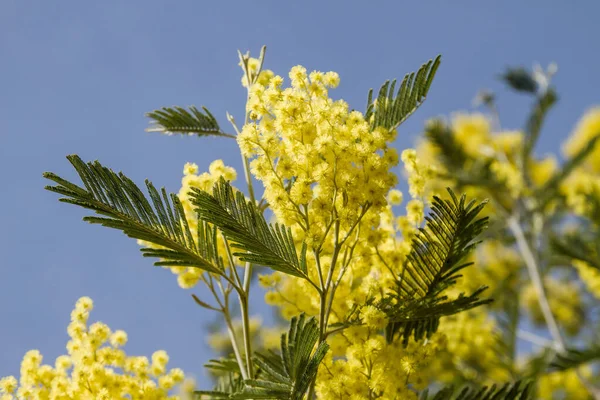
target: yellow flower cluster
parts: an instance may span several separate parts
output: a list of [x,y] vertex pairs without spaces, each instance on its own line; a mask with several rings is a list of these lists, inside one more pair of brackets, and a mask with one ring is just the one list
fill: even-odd
[[[575,281],[566,282],[560,281],[549,276],[544,279],[544,284],[547,291],[552,294],[548,299],[551,310],[555,317],[568,334],[572,335],[576,335],[582,326],[585,318],[584,309],[580,294],[580,289]],[[534,323],[539,324],[544,324],[545,320],[538,302],[537,293],[532,285],[529,285],[524,288],[522,295],[522,304],[528,311]]]
[[[375,398],[384,400],[401,399],[418,399],[415,390],[422,390],[428,383],[429,376],[424,373],[432,359],[436,358],[439,345],[435,341],[424,345],[411,342],[407,348],[403,348],[400,343],[387,344],[384,338],[373,329],[362,327],[352,327],[328,341],[331,345],[332,349],[323,362],[319,370],[317,380],[316,391],[318,399],[370,399]],[[342,357],[336,356],[340,348],[344,350]]]
[[104,323],[96,322],[88,326],[89,314],[93,307],[92,299],[83,296],[77,302],[71,314],[71,322],[67,328],[70,338],[67,347],[68,354],[59,356],[53,365],[42,364],[42,356],[38,350],[31,350],[25,354],[21,366],[19,383],[13,376],[0,379],[0,400],[68,400],[72,399],[91,400],[136,399],[142,400],[179,399],[183,397],[168,394],[178,385],[184,382],[184,372],[177,368],[167,370],[168,356],[163,350],[153,353],[151,359],[141,356],[129,356],[121,349],[127,343],[127,334],[120,330],[113,331]]
[[586,286],[590,293],[597,298],[600,299],[600,270],[597,269],[584,262],[580,261],[574,261],[573,264],[577,270],[582,281]]
[[563,181],[560,188],[562,193],[565,197],[567,204],[571,210],[578,215],[587,217],[595,215],[599,211],[597,204],[600,200],[600,176],[594,174],[583,168],[578,168],[572,172],[568,178]]
[[405,169],[408,175],[409,193],[414,198],[422,198],[425,193],[425,188],[426,182],[434,176],[433,166],[422,163],[417,156],[417,152],[413,149],[405,149],[401,155],[401,159],[404,164]]
[[[564,153],[568,156],[572,156],[587,146],[589,142],[600,134],[600,106],[596,106],[587,111],[581,119],[569,139],[564,146]],[[600,146],[596,145],[591,153],[586,159],[583,166],[590,171],[597,174],[600,173]]]
[[[559,171],[559,164],[553,155],[538,158],[532,155],[526,160],[528,175],[523,174],[521,154],[525,135],[518,131],[494,132],[490,120],[482,114],[456,115],[448,124],[448,131],[464,158],[462,165],[453,165],[451,171],[446,170],[443,161],[445,156],[431,140],[423,140],[416,151],[423,164],[431,166],[438,179],[426,179],[425,194],[438,194],[444,186],[450,186],[475,198],[491,198],[495,200],[483,211],[502,222],[505,212],[513,212],[514,199],[525,199],[525,205],[530,206],[529,199]],[[495,329],[493,320],[476,320],[485,317],[485,310],[478,309],[441,320],[439,331],[448,337],[447,357],[443,350],[431,365],[438,370],[437,377],[442,378],[446,370],[448,381],[456,380],[456,374],[463,374],[466,380],[480,379],[479,375],[496,380],[504,380],[510,377],[506,364],[502,364],[502,348],[497,346],[501,339],[492,335]],[[477,267],[461,271],[463,277],[453,289],[453,293],[470,292],[481,285],[491,286],[487,294],[498,300],[489,307],[500,310],[504,309],[507,289],[520,290],[523,264],[513,245],[487,239],[471,257]],[[560,189],[569,211],[596,220],[600,215],[600,144],[563,182]],[[586,320],[579,282],[563,282],[548,274],[544,282],[553,315],[569,335],[577,335]],[[586,398],[587,393],[573,372],[545,375],[538,385],[541,398],[552,398],[558,393],[566,393],[566,398]],[[600,134],[600,108],[594,108],[584,115],[564,149],[566,156],[572,157],[587,146],[590,140]],[[532,286],[526,286],[521,292],[521,305],[536,324],[545,324],[536,293]],[[573,262],[580,277],[592,294],[600,297],[600,272],[585,263]],[[544,211],[550,212],[560,201],[551,201]],[[477,344],[483,337],[490,341],[484,345]],[[482,353],[479,349],[490,349],[489,354]],[[470,326],[462,332],[462,326]],[[461,158],[453,157],[454,162]]]
[[[595,147],[583,162],[569,176],[561,185],[561,192],[565,196],[567,204],[570,207],[579,215],[596,217],[600,216],[600,211],[599,207],[600,201],[600,146],[596,143]],[[581,119],[568,141],[564,145],[563,150],[566,156],[572,157],[587,146],[589,142],[600,134],[600,107],[594,107],[587,112]]]
[[315,71],[308,75],[304,67],[296,66],[290,71],[291,87],[283,88],[283,78],[268,71],[263,71],[257,83],[252,86],[248,103],[248,111],[252,121],[246,124],[237,139],[244,156],[253,159],[251,164],[252,172],[265,186],[265,198],[279,221],[287,225],[298,224],[304,229],[311,244],[316,244],[322,239],[332,215],[336,215],[341,223],[340,231],[347,231],[359,218],[361,211],[368,205],[378,210],[386,205],[385,195],[397,182],[396,176],[388,170],[399,162],[397,152],[386,145],[395,137],[395,132],[380,128],[373,130],[359,111],[349,111],[347,103],[341,100],[335,101],[328,97],[328,89],[338,86],[339,78],[335,72],[322,73]]
[[[337,73],[307,72],[300,65],[290,70],[291,87],[283,88],[283,79],[269,71],[264,71],[250,91],[248,110],[251,120],[241,131],[238,141],[244,155],[252,159],[251,166],[254,175],[265,187],[265,198],[278,221],[290,226],[296,239],[305,241],[314,252],[309,252],[307,260],[310,278],[319,283],[319,271],[326,275],[331,268],[333,297],[330,303],[329,324],[343,322],[355,306],[359,306],[359,315],[364,325],[347,329],[328,336],[327,340],[331,347],[328,357],[319,370],[316,391],[319,399],[359,399],[375,396],[382,399],[413,398],[415,393],[408,388],[420,387],[426,383],[423,371],[435,347],[432,343],[425,346],[412,344],[405,350],[398,344],[387,345],[381,331],[386,322],[383,313],[371,306],[363,306],[368,298],[379,298],[394,287],[394,279],[410,249],[410,241],[424,217],[423,187],[431,171],[418,160],[413,149],[402,154],[408,172],[412,199],[406,204],[407,216],[396,217],[392,207],[402,203],[402,193],[394,188],[398,177],[390,170],[400,162],[397,152],[388,146],[397,132],[379,128],[372,129],[361,113],[349,110],[344,101],[334,101],[328,97],[328,90],[338,85]],[[303,312],[314,316],[319,314],[320,300],[314,289],[307,281],[275,273],[259,277],[260,284],[269,290],[264,298],[268,304],[278,307],[284,319]],[[390,373],[399,379],[389,379]]]
[[[524,137],[524,133],[520,131],[506,131],[494,132],[490,121],[485,115],[478,113],[471,114],[457,114],[451,120],[449,126],[452,134],[452,138],[464,153],[466,157],[464,165],[458,166],[464,171],[468,179],[478,175],[481,171],[489,169],[494,180],[500,187],[494,188],[498,192],[503,192],[502,185],[511,198],[515,198],[527,191],[519,163],[520,151]],[[428,165],[441,179],[431,179],[427,181],[428,185],[427,193],[437,193],[444,187],[452,184],[451,174],[440,164],[439,149],[428,140],[424,140],[419,144],[418,153],[424,164]],[[536,186],[540,186],[547,182],[556,171],[558,167],[557,162],[554,156],[546,156],[539,159],[532,156],[528,161],[528,168],[532,182]],[[477,186],[492,182],[472,182],[470,186],[466,187],[467,194],[480,198],[486,198],[486,193]]]
[[510,372],[502,362],[503,352],[499,335],[499,330],[494,320],[487,315],[484,309],[477,309],[467,312],[463,312],[453,316],[442,318],[439,329],[439,335],[445,335],[445,340],[441,341],[440,351],[431,362],[429,373],[441,382],[456,382],[457,374],[465,380],[486,383],[506,381],[510,379]]
[[[544,400],[552,400],[557,399],[557,394],[560,394],[560,398],[567,399],[590,399],[588,389],[582,383],[576,370],[571,369],[566,371],[553,372],[549,374],[543,375],[539,378],[537,394],[539,399]],[[592,376],[592,371],[590,366],[584,366],[578,370],[588,381]]]

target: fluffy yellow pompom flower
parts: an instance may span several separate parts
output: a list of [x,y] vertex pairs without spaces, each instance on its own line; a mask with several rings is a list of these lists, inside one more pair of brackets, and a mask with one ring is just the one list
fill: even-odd
[[394,189],[392,189],[388,194],[388,202],[392,205],[399,205],[402,203],[403,199],[403,195],[401,191]]
[[361,312],[362,318],[364,323],[369,327],[377,329],[382,329],[387,323],[387,316],[381,311],[375,307],[370,305],[363,308]]
[[452,120],[452,126],[455,133],[455,137],[459,142],[467,154],[473,157],[478,157],[489,152],[488,148],[491,143],[491,128],[489,120],[482,114],[470,114],[472,115],[460,114],[455,115]]
[[407,217],[410,222],[414,225],[419,225],[423,221],[424,217],[424,205],[422,201],[416,199],[412,199],[414,200],[409,201],[406,207],[407,211]]

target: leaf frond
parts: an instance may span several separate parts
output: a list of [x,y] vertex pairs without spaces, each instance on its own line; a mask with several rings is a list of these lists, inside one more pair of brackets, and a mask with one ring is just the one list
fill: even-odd
[[526,134],[525,139],[522,158],[524,161],[524,167],[527,167],[527,161],[532,152],[535,145],[539,137],[543,123],[547,114],[557,101],[558,97],[556,91],[550,88],[540,96],[539,96],[528,118],[525,130]]
[[391,81],[386,81],[379,90],[377,98],[373,101],[373,90],[371,89],[368,94],[367,108],[365,114],[365,119],[371,123],[372,129],[379,127],[383,127],[389,130],[394,130],[408,118],[424,102],[441,61],[441,57],[439,54],[434,60],[430,60],[422,65],[416,73],[413,72],[405,76],[400,85],[397,92],[395,94],[396,80]]
[[242,192],[234,191],[232,187],[224,178],[215,184],[212,194],[193,188],[190,193],[191,201],[194,205],[199,218],[217,227],[232,243],[232,247],[242,250],[233,254],[243,261],[266,266],[281,272],[309,280],[306,263],[306,248],[304,244],[299,257],[290,229],[278,224],[268,224],[265,218],[255,205],[246,200]]
[[432,396],[426,391],[421,394],[418,400],[527,400],[533,398],[532,390],[533,386],[531,382],[525,383],[521,381],[513,383],[508,383],[501,386],[494,385],[490,386],[485,386],[479,389],[466,387],[457,392],[453,387],[445,387]]
[[485,205],[486,201],[478,203],[472,201],[467,204],[465,194],[458,198],[449,188],[450,200],[434,196],[429,216],[425,217],[427,225],[419,230],[412,242],[412,248],[405,261],[397,280],[395,292],[379,302],[378,307],[387,314],[390,321],[385,333],[390,342],[398,333],[406,346],[411,336],[418,340],[430,336],[437,330],[440,316],[453,314],[491,302],[478,298],[487,287],[481,287],[469,296],[462,294],[456,299],[450,300],[442,293],[449,287],[454,285],[459,277],[462,269],[472,264],[462,262],[478,243],[476,239],[487,227],[488,217],[478,218],[479,213]]
[[[317,343],[319,339],[319,329],[315,318],[306,319],[305,314],[299,316],[292,318],[288,332],[281,337],[281,350],[279,354],[271,351],[265,354],[257,353],[255,359],[259,372],[256,379],[245,379],[243,388],[227,397],[210,397],[213,392],[196,392],[202,395],[209,396],[199,398],[221,398],[240,399],[303,400],[311,384],[317,373],[318,367],[328,351],[329,347],[326,342]],[[220,396],[224,392],[218,392],[216,396]]]
[[600,360],[600,344],[596,344],[592,345],[586,349],[573,349],[575,348],[568,349],[563,353],[556,354],[549,366],[551,371],[563,371],[569,369],[576,368],[582,365]]
[[214,228],[203,227],[197,229],[204,233],[196,239],[192,234],[179,198],[174,194],[167,195],[165,189],[157,190],[150,181],[146,181],[149,199],[142,192],[128,177],[121,173],[116,173],[97,162],[84,163],[78,155],[69,155],[68,158],[84,184],[84,189],[49,172],[43,174],[45,178],[55,182],[57,186],[46,186],[47,190],[63,195],[60,201],[76,205],[93,211],[100,216],[86,216],[83,220],[93,224],[98,224],[122,231],[129,237],[155,244],[158,248],[141,248],[143,256],[160,259],[154,264],[161,266],[177,266],[196,267],[209,272],[221,274],[223,267],[222,260],[217,256]]
[[201,107],[203,110],[198,110],[195,106],[191,106],[187,109],[177,106],[172,107],[166,107],[146,113],[146,116],[151,119],[150,126],[145,130],[149,132],[159,132],[167,134],[174,134],[172,133],[202,136],[221,136],[234,138],[234,136],[222,131],[218,123],[214,117],[206,107]]
[[580,231],[561,234],[560,236],[554,235],[550,236],[550,246],[553,252],[559,257],[566,258],[569,263],[575,260],[584,262],[596,269],[600,270],[600,242],[597,240],[599,232],[587,232],[581,229]]

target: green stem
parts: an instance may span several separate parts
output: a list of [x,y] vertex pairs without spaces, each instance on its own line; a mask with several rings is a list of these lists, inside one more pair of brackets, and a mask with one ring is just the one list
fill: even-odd
[[243,379],[249,379],[250,377],[247,371],[244,367],[244,363],[240,353],[239,346],[235,333],[231,319],[229,315],[228,311],[224,311],[223,313],[232,345],[235,357],[239,367],[240,367],[240,371]]
[[[250,333],[248,304],[250,292],[250,286],[252,274],[252,263],[246,262],[245,266],[243,288],[244,296],[240,295],[240,302],[243,321],[243,328],[244,342],[246,353],[246,363],[248,370],[248,374],[252,379],[254,374]],[[244,170],[249,194],[252,204],[256,205],[251,175],[250,175],[248,159],[242,155],[244,166]]]
[[242,324],[243,328],[244,342],[246,361],[247,373],[250,379],[254,379],[254,372],[252,356],[251,349],[251,339],[249,330],[250,324],[249,318],[248,295],[240,298],[240,305],[242,316]]

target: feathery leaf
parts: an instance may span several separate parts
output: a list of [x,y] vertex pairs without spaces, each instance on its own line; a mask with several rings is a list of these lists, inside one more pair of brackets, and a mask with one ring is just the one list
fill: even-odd
[[44,173],[44,177],[57,183],[57,186],[46,186],[46,189],[65,196],[60,201],[77,205],[94,211],[103,217],[91,216],[84,217],[84,221],[105,226],[123,231],[127,236],[155,244],[161,248],[142,248],[143,255],[147,257],[160,258],[154,265],[196,267],[206,271],[221,274],[224,265],[216,253],[215,228],[198,226],[200,240],[194,239],[189,226],[181,202],[175,194],[168,195],[164,189],[159,192],[150,182],[146,181],[150,202],[134,183],[122,173],[118,174],[96,162],[85,163],[76,154],[67,157],[83,182],[85,188],[80,187],[61,178],[50,172]]
[[502,386],[491,385],[491,387],[485,386],[480,389],[475,389],[466,387],[458,392],[452,387],[446,387],[437,392],[433,397],[429,396],[428,391],[423,392],[418,400],[527,400],[532,398],[532,383],[525,383],[518,381],[513,384],[509,383]]
[[523,147],[523,153],[522,157],[524,162],[524,167],[527,168],[527,161],[539,137],[542,125],[546,115],[558,99],[556,92],[551,88],[550,88],[537,98],[537,101],[532,110],[527,122],[525,131],[526,133],[525,141]]
[[288,332],[281,337],[281,353],[277,354],[271,351],[266,354],[256,353],[255,362],[259,370],[257,378],[245,380],[243,388],[227,397],[218,397],[224,395],[224,390],[216,393],[208,391],[196,392],[202,398],[221,398],[240,399],[302,400],[306,394],[317,372],[319,365],[329,349],[327,342],[322,342],[314,349],[319,339],[319,330],[317,322],[314,318],[307,319],[302,313],[299,317],[292,318]]
[[459,198],[448,188],[452,200],[443,200],[435,195],[431,208],[430,215],[426,217],[426,226],[420,229],[413,241],[411,251],[407,257],[397,281],[395,293],[383,299],[377,306],[389,317],[389,324],[386,330],[386,337],[391,341],[398,332],[406,346],[411,336],[418,340],[424,337],[428,337],[437,330],[440,316],[452,314],[485,304],[491,301],[478,299],[480,295],[487,287],[481,287],[468,297],[462,294],[456,299],[450,300],[442,294],[444,290],[456,283],[462,269],[472,265],[461,261],[477,246],[476,238],[487,228],[488,217],[476,218],[486,202],[476,204],[473,200],[467,204],[464,195]]
[[182,107],[175,106],[173,107],[166,107],[146,113],[146,116],[152,119],[150,128],[145,129],[149,132],[159,132],[167,134],[171,134],[175,133],[182,134],[204,136],[209,136],[209,135],[235,138],[235,136],[223,132],[215,118],[206,107],[202,107],[202,111],[191,105],[188,110]]
[[279,224],[268,225],[265,218],[255,205],[245,199],[243,193],[234,191],[230,184],[222,178],[215,184],[212,194],[193,188],[190,193],[191,201],[196,207],[199,219],[203,220],[217,227],[232,243],[232,247],[242,250],[233,254],[242,260],[256,264],[267,266],[275,270],[309,280],[306,263],[306,244],[302,248],[300,256],[298,256],[292,235],[290,230]]
[[581,365],[600,360],[600,344],[596,343],[588,348],[580,350],[578,349],[568,349],[563,353],[556,354],[549,367],[553,371],[562,371],[578,367]]
[[394,94],[396,84],[396,80],[391,81],[386,81],[380,88],[377,98],[373,101],[373,89],[369,90],[365,119],[370,122],[373,129],[380,126],[390,130],[394,130],[401,124],[424,102],[441,61],[441,57],[439,54],[434,60],[430,60],[421,66],[419,70],[406,75],[402,81],[395,95]]

